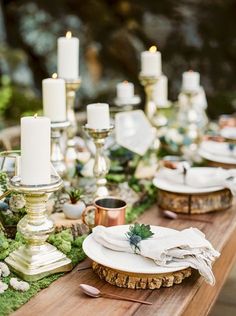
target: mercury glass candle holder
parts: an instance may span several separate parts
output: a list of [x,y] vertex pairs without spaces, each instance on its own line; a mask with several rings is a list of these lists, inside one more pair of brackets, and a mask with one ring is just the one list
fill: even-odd
[[51,181],[49,184],[39,185],[25,185],[21,183],[20,177],[14,176],[9,182],[8,186],[11,191],[23,194],[26,202],[26,210],[27,214],[20,220],[17,226],[18,231],[21,233],[26,241],[26,244],[11,253],[5,260],[10,269],[26,281],[34,281],[55,273],[70,271],[72,268],[71,260],[68,258],[54,246],[46,242],[47,239],[50,233],[54,232],[54,223],[48,216],[46,206],[48,200],[49,194],[56,191],[61,188],[63,182],[59,176],[51,175]]
[[156,110],[156,107],[155,102],[153,98],[153,93],[155,84],[158,82],[159,78],[159,76],[147,76],[140,73],[139,78],[140,82],[144,87],[146,97],[145,104],[145,113],[149,120],[152,122],[152,119],[155,114]]
[[108,196],[109,194],[108,187],[107,189],[106,183],[107,185],[106,175],[108,174],[110,167],[110,163],[109,158],[105,155],[104,146],[106,138],[110,135],[114,128],[114,126],[110,124],[110,127],[106,129],[95,129],[91,128],[86,125],[85,124],[84,129],[93,140],[96,147],[95,160],[93,169],[93,173],[96,180],[96,189],[95,196],[98,197]]
[[62,122],[52,122],[51,125],[51,161],[57,173],[62,177],[64,176],[66,172],[66,168],[65,159],[62,148],[61,147],[61,139],[63,132],[64,131],[70,127],[70,123],[69,121],[66,121]]
[[81,84],[81,80],[79,77],[78,79],[69,81],[70,80],[66,81],[66,95],[67,115],[67,119],[70,123],[70,125],[67,129],[67,135],[66,156],[66,161],[70,163],[75,161],[77,157],[75,137],[78,129],[77,127],[77,123],[74,109],[76,94],[76,92],[79,88]]
[[190,147],[194,148],[198,145],[201,140],[201,138],[203,131],[201,131],[201,127],[198,125],[202,123],[203,119],[204,118],[200,116],[200,114],[194,106],[194,98],[198,93],[198,91],[182,91],[182,93],[186,96],[187,100],[186,104],[184,104],[180,105],[179,111],[177,117],[177,118],[179,125],[186,129],[185,133],[192,143],[191,142]]

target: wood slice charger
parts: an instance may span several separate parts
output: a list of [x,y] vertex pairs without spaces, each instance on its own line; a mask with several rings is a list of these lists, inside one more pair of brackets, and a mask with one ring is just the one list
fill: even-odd
[[177,213],[192,214],[199,214],[211,212],[216,211],[221,211],[231,207],[233,197],[229,189],[224,189],[217,191],[209,193],[196,193],[192,194],[186,193],[176,193],[170,192],[160,189],[158,191],[158,205],[161,209],[173,211]]
[[135,289],[158,289],[162,287],[171,287],[175,284],[180,284],[186,278],[191,277],[191,268],[187,268],[179,271],[169,273],[157,274],[141,274],[121,271],[110,268],[97,263],[93,261],[92,267],[93,271],[99,276],[99,278],[113,285],[124,288]]

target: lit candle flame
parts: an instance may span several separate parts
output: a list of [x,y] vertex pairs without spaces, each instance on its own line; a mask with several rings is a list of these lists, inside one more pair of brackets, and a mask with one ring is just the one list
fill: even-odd
[[52,76],[53,79],[57,79],[57,73],[53,73]]
[[152,46],[149,48],[149,52],[154,53],[157,51],[157,47],[156,46]]
[[72,36],[72,32],[70,31],[69,30],[66,34],[66,38],[70,39]]
[[36,112],[34,115],[34,118],[37,118],[38,116],[38,114]]

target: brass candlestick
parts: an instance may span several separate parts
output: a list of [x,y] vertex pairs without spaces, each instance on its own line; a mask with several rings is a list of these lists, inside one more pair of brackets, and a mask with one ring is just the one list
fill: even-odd
[[63,152],[61,148],[61,139],[62,133],[67,127],[68,129],[70,125],[70,121],[65,121],[63,122],[52,122],[51,125],[51,161],[57,173],[62,177],[65,175],[66,170],[66,166],[64,157]]
[[51,184],[41,185],[25,185],[21,183],[20,177],[13,177],[9,183],[9,190],[23,194],[25,198],[27,215],[20,220],[17,227],[19,232],[23,235],[27,243],[11,253],[5,260],[12,270],[23,279],[29,281],[34,281],[55,273],[70,271],[72,268],[71,260],[69,259],[61,252],[57,248],[46,242],[49,235],[54,229],[53,221],[47,216],[46,205],[49,194],[57,190],[61,187],[63,182],[59,176],[51,175]]
[[96,179],[96,190],[95,194],[97,197],[101,197],[106,196],[109,194],[108,190],[106,186],[107,183],[106,176],[108,174],[110,166],[110,162],[104,151],[104,146],[106,138],[110,135],[114,128],[113,124],[109,128],[105,129],[95,129],[91,128],[86,125],[84,129],[93,140],[96,147],[95,161],[94,164],[93,172]]
[[141,73],[139,76],[139,78],[141,83],[144,87],[146,97],[145,106],[145,113],[149,120],[152,122],[152,119],[155,114],[156,108],[155,103],[153,97],[154,85],[158,82],[159,78],[159,76],[146,76]]
[[75,138],[77,131],[77,123],[74,109],[76,94],[76,92],[79,88],[81,84],[81,79],[79,78],[76,80],[66,81],[66,93],[67,115],[67,119],[70,123],[70,125],[67,130],[67,135],[66,158],[66,162],[70,163],[75,161],[77,157],[77,155],[75,147],[76,145]]

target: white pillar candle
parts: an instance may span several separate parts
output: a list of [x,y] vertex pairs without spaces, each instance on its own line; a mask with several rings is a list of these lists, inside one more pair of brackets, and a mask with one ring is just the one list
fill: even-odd
[[66,121],[66,98],[65,83],[64,79],[58,79],[56,74],[52,74],[52,78],[44,79],[42,82],[43,105],[44,116],[50,118],[51,122],[61,122]]
[[127,81],[123,81],[125,82],[118,83],[116,87],[117,93],[117,99],[124,100],[131,100],[134,96],[134,87],[133,83]]
[[21,163],[20,172],[21,180],[22,184],[29,185],[39,185],[46,184],[50,183],[51,172],[50,155],[50,119],[45,117],[37,117],[36,115],[33,117],[25,117],[21,118]]
[[158,81],[154,87],[153,96],[153,97],[155,104],[162,106],[164,106],[167,104],[168,100],[168,80],[166,76],[165,75],[161,75],[158,80]]
[[162,72],[162,66],[161,57],[161,53],[158,51],[157,50],[156,46],[151,46],[153,47],[150,47],[149,51],[145,51],[141,53],[141,74],[144,76],[160,76]]
[[200,86],[200,76],[199,72],[195,72],[191,70],[190,71],[184,72],[182,76],[182,90],[185,91],[194,92],[199,90]]
[[67,32],[65,37],[60,37],[58,40],[58,75],[59,77],[69,81],[69,80],[73,80],[78,79],[79,75],[79,39],[75,37],[72,37],[72,36],[71,32]]
[[93,104],[89,104],[87,107],[87,125],[89,128],[98,129],[106,129],[110,127],[110,122],[109,105],[105,103],[95,103]]

